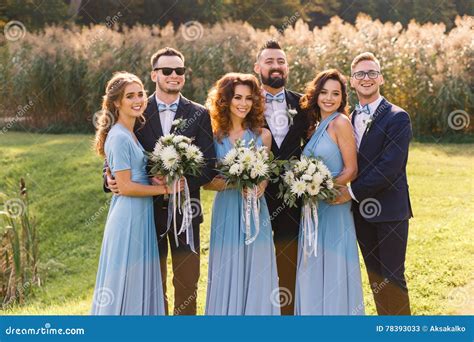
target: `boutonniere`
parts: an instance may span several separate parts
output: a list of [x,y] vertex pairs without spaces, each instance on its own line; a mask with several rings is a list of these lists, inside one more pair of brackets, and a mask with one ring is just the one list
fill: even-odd
[[187,120],[185,119],[179,118],[174,120],[173,119],[172,126],[177,130],[183,130],[186,126],[186,124]]
[[297,114],[297,110],[293,108],[287,108],[287,115],[289,123],[289,127],[294,124],[293,123],[294,118]]
[[372,114],[367,120],[366,122],[366,126],[365,135],[367,135],[371,127],[374,120],[374,118]]

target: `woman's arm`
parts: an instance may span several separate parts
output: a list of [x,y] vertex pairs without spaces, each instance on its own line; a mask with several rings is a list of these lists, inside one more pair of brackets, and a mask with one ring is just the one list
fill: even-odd
[[357,163],[357,148],[352,125],[348,118],[344,115],[339,115],[333,122],[333,127],[336,138],[336,142],[340,149],[344,165],[342,172],[335,178],[335,183],[339,185],[346,186],[351,181],[356,178],[358,170]]
[[[159,195],[168,194],[172,192],[172,188],[166,185],[147,185],[138,183],[131,180],[131,172],[128,168],[128,170],[124,170],[115,172],[115,179],[117,184],[118,190],[118,195],[137,197],[155,196]],[[182,179],[179,184],[178,192],[182,191],[184,187],[184,180]]]
[[217,191],[222,191],[227,190],[232,188],[232,186],[228,185],[223,177],[219,175],[218,175],[211,179],[213,180],[202,187],[206,190]]

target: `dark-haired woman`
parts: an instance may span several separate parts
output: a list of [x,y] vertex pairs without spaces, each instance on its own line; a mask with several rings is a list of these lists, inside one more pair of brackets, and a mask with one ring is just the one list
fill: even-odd
[[[206,310],[207,315],[280,315],[278,279],[275,254],[268,208],[263,195],[269,181],[263,181],[258,187],[257,195],[260,199],[260,232],[251,244],[245,244],[245,226],[242,216],[242,195],[239,190],[226,186],[224,179],[218,176],[204,188],[217,191],[213,206],[209,258],[208,284]],[[247,144],[253,139],[258,146],[264,146],[271,151],[271,134],[268,129],[262,128],[264,121],[264,104],[258,81],[254,75],[232,73],[224,76],[219,80],[209,94],[208,102],[215,139],[215,146],[218,160],[224,158],[228,151],[232,149],[236,140],[241,139]],[[252,220],[251,230],[255,231]]]
[[95,148],[100,157],[105,157],[119,189],[121,195],[113,195],[106,222],[93,299],[92,315],[165,315],[164,298],[161,279],[160,266],[154,220],[152,196],[163,194],[172,190],[163,185],[150,185],[146,169],[146,159],[143,148],[134,135],[133,130],[136,120],[141,118],[147,105],[147,97],[142,83],[137,76],[124,72],[114,74],[107,84],[102,106],[102,112],[98,119],[95,141]]
[[[341,204],[318,201],[318,220],[317,255],[304,256],[303,245],[304,234],[300,225],[295,307],[295,315],[364,315],[364,309],[360,268],[353,216],[351,210],[351,202]],[[303,155],[319,157],[331,171],[337,185],[345,186],[357,176],[357,154],[355,140],[351,123],[346,114],[347,101],[346,80],[340,72],[332,69],[319,73],[314,80],[309,83],[301,100],[301,106],[310,114],[314,133],[303,151]]]

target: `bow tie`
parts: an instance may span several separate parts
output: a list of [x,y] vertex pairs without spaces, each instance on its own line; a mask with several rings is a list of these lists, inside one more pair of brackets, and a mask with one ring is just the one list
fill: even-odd
[[284,101],[284,93],[281,93],[277,95],[273,96],[272,94],[268,93],[266,93],[265,100],[266,103],[271,103],[272,101],[276,101],[280,103],[283,103]]
[[159,112],[167,111],[168,110],[174,112],[176,112],[178,105],[177,103],[173,103],[169,105],[164,104],[160,103],[159,105],[158,103],[158,108]]
[[370,115],[370,110],[368,104],[364,105],[365,106],[360,106],[360,104],[357,104],[355,108],[356,114],[364,113]]

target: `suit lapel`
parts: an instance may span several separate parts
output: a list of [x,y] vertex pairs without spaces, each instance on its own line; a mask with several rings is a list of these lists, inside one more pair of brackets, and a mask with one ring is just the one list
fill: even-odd
[[369,135],[373,130],[374,129],[376,124],[380,121],[383,116],[382,114],[390,108],[390,103],[384,98],[383,98],[376,110],[373,116],[373,120],[371,124],[371,126],[369,130],[366,129],[363,134],[360,145],[359,150],[361,150],[368,139],[367,139]]
[[[294,97],[294,96],[285,89],[285,96],[286,100],[287,110],[292,109],[298,110],[299,106],[299,99]],[[285,143],[289,137],[290,137],[294,130],[296,125],[295,126],[296,117],[296,115],[293,119],[293,124],[290,126],[288,131],[285,137],[280,146],[280,150],[282,149]],[[298,115],[299,113],[295,114]]]
[[154,93],[149,97],[148,106],[146,110],[147,114],[147,119],[149,122],[149,124],[157,139],[163,135],[162,127],[158,109],[155,93]]

